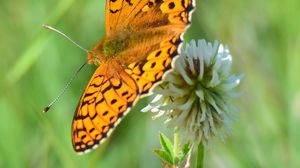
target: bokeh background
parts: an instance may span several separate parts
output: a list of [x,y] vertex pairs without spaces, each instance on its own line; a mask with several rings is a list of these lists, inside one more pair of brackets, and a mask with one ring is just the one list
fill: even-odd
[[[138,167],[147,168],[160,167],[160,162],[153,153],[153,149],[159,146],[158,131],[171,135],[171,131],[164,125],[162,120],[151,120],[152,114],[139,112],[147,100],[141,101],[122,122],[108,141],[95,151],[86,155],[79,156],[72,151],[70,129],[74,112],[81,94],[95,68],[91,65],[84,68],[59,102],[52,109],[49,113],[43,115],[42,110],[60,91],[73,73],[86,59],[86,54],[72,44],[56,34],[42,29],[41,24],[47,23],[56,27],[69,35],[86,48],[92,48],[97,41],[105,34],[104,29],[105,22],[104,11],[105,4],[104,0],[91,0],[85,1],[63,0],[0,0],[0,116],[0,167],[113,167]],[[252,167],[292,168],[300,167],[300,66],[300,0],[281,1],[271,0],[253,0],[249,1],[229,0],[197,0],[197,8],[193,16],[192,25],[185,37],[186,41],[204,38],[209,41],[218,40],[223,43],[228,44],[233,56],[234,65],[233,72],[237,73],[244,73],[245,77],[238,89],[243,95],[233,102],[240,110],[232,127],[232,133],[224,144],[219,140],[215,140],[213,148],[207,151],[205,157],[205,167],[229,168]]]

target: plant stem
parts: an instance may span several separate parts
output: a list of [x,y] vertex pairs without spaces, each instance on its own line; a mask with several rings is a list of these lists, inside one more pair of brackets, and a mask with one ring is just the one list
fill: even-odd
[[204,147],[202,143],[201,142],[198,146],[197,159],[197,168],[203,168],[204,153]]
[[178,129],[176,126],[174,129],[174,160],[173,160],[175,167],[177,167],[178,157],[179,151],[178,151],[180,147],[179,148],[180,143]]

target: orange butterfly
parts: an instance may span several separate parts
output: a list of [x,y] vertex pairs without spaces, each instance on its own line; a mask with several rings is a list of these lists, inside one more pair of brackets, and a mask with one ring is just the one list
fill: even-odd
[[109,136],[114,128],[120,121],[123,116],[128,113],[132,105],[137,101],[139,96],[147,94],[152,86],[162,79],[165,72],[171,68],[172,59],[177,56],[182,42],[182,35],[190,23],[191,13],[195,5],[193,0],[107,0],[106,5],[106,36],[96,44],[94,48],[88,52],[88,63],[97,65],[98,67],[84,91],[74,116],[72,127],[72,142],[74,150],[79,153],[85,153],[95,148]]

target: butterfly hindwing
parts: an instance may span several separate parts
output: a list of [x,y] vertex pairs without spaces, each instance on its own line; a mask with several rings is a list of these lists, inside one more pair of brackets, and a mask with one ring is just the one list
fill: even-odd
[[72,131],[72,140],[73,146],[75,151],[79,153],[86,152],[96,147],[107,138],[112,131],[114,127],[118,124],[120,120],[129,110],[133,103],[136,99],[138,95],[138,90],[137,86],[135,82],[126,72],[122,71],[117,74],[119,75],[112,74],[109,72],[109,65],[101,65],[96,71],[92,77],[82,96],[73,120]]
[[157,82],[161,80],[165,72],[171,68],[172,59],[176,56],[178,55],[178,46],[181,42],[181,40],[179,36],[174,36],[173,38],[168,41],[163,42],[161,43],[159,48],[156,50],[152,52],[147,56],[145,61],[136,62],[129,65],[126,71],[129,74],[135,79],[139,87],[140,93],[140,94],[144,94],[148,93],[150,88]]

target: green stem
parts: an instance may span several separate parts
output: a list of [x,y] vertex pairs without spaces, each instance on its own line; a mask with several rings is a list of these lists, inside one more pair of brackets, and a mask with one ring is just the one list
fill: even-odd
[[178,158],[179,150],[180,146],[179,148],[180,143],[179,136],[178,128],[176,126],[174,129],[174,159],[173,157],[174,166],[177,167]]
[[203,168],[204,153],[204,147],[202,143],[201,142],[198,146],[197,161],[197,168]]

